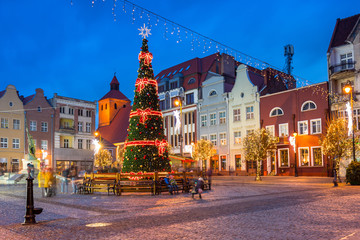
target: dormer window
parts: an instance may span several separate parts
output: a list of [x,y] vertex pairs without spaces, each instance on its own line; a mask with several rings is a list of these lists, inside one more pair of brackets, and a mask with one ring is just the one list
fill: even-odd
[[170,76],[172,72],[169,72],[167,76],[168,78]]
[[181,68],[179,71],[179,73],[183,71],[184,68]]
[[173,73],[174,76],[177,72],[177,71],[176,69]]
[[304,102],[301,108],[301,111],[305,111],[314,110],[317,108],[315,103],[312,101],[307,101],[305,102]]
[[274,108],[270,111],[270,117],[278,116],[283,115],[284,115],[284,113],[282,109],[278,107]]
[[188,65],[185,70],[186,72],[190,67],[191,65]]
[[212,90],[211,92],[210,90],[209,96],[216,96],[217,94],[218,93],[214,90]]
[[189,78],[188,84],[192,84],[195,83],[195,78],[191,78],[190,80]]

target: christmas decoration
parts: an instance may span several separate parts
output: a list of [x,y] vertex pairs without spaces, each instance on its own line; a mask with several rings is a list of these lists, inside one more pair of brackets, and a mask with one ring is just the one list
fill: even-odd
[[135,93],[133,106],[129,118],[128,135],[125,144],[125,149],[122,172],[139,172],[170,171],[170,166],[167,147],[169,145],[165,139],[163,128],[163,118],[159,106],[159,102],[157,88],[157,83],[154,77],[152,66],[152,54],[148,51],[147,38],[151,31],[144,26],[140,30],[143,37],[142,46],[139,56],[139,62],[138,77],[135,86]]

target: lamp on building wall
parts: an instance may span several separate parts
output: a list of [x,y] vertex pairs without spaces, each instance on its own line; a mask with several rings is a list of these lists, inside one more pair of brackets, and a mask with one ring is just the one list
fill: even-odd
[[179,98],[174,101],[175,106],[179,106],[180,108],[180,155],[183,156],[183,143],[182,128],[182,102],[181,98]]
[[294,135],[289,137],[289,141],[291,145],[292,147],[293,145],[295,157],[294,169],[295,171],[294,176],[297,177],[298,177],[297,162],[297,157],[296,142],[297,132],[295,132],[292,134]]
[[354,131],[353,110],[353,96],[352,91],[353,93],[353,88],[350,81],[348,81],[344,87],[343,90],[345,93],[346,94],[350,94],[350,107],[347,103],[347,111],[349,120],[348,121],[349,137],[352,132],[353,153],[353,161],[356,161],[355,154],[355,144]]

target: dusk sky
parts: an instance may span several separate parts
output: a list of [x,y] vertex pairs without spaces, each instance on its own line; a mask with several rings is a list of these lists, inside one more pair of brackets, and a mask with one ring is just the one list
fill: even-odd
[[[37,0],[28,1],[0,0],[0,90],[4,90],[9,83],[15,85],[21,95],[27,96],[35,93],[35,88],[42,88],[48,98],[52,98],[54,93],[64,96],[93,101],[98,100],[109,91],[109,84],[115,72],[120,84],[120,90],[132,101],[139,64],[138,59],[142,39],[137,29],[149,20],[145,13],[141,19],[142,10],[134,9],[135,21],[132,20],[132,8],[128,3],[124,13],[122,0],[117,0],[116,22],[112,13],[113,0],[97,0],[93,7],[90,0],[71,0],[59,0],[55,1]],[[337,18],[344,18],[360,13],[360,0],[349,0],[345,2],[333,1],[245,1],[185,0],[181,1],[163,0],[155,1],[133,0],[132,2],[179,24],[228,46],[282,69],[285,63],[284,48],[286,44],[294,44],[295,52],[293,62],[294,74],[314,83],[327,81],[327,70],[326,53]],[[190,36],[186,38],[184,32],[171,34],[176,25],[167,24],[169,31],[166,35],[168,39],[164,37],[164,23],[160,21],[155,27],[156,18],[151,17],[152,26],[149,41],[149,50],[154,54],[153,67],[155,74],[164,69],[196,57],[203,57],[216,52],[214,45],[204,54],[202,45],[192,51]]]

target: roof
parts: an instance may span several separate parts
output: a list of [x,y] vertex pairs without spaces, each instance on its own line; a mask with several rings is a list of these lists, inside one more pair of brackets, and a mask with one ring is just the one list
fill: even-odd
[[360,13],[356,15],[342,19],[338,18],[333,32],[331,40],[329,45],[328,52],[330,52],[330,49],[339,46],[343,45],[347,43],[346,41],[348,37],[354,28],[360,17]]
[[6,90],[2,90],[4,91],[0,91],[0,98],[5,94]]
[[260,92],[260,91],[265,85],[264,81],[264,77],[261,75],[249,70],[248,68],[248,74],[249,78],[254,85],[258,87],[258,92]]
[[102,139],[103,138],[112,144],[117,143],[125,142],[127,135],[127,131],[129,123],[129,118],[130,112],[132,108],[130,102],[129,102],[124,105],[125,107],[119,109],[119,110],[109,125],[99,127],[97,131],[99,131],[101,135]]
[[119,84],[119,83],[115,75],[114,76],[110,84]]
[[35,94],[31,95],[27,97],[26,96],[23,100],[23,104],[25,105],[32,100],[35,96]]
[[130,101],[123,93],[118,90],[110,90],[106,95],[102,97],[99,101],[104,99],[111,98],[123,100]]

